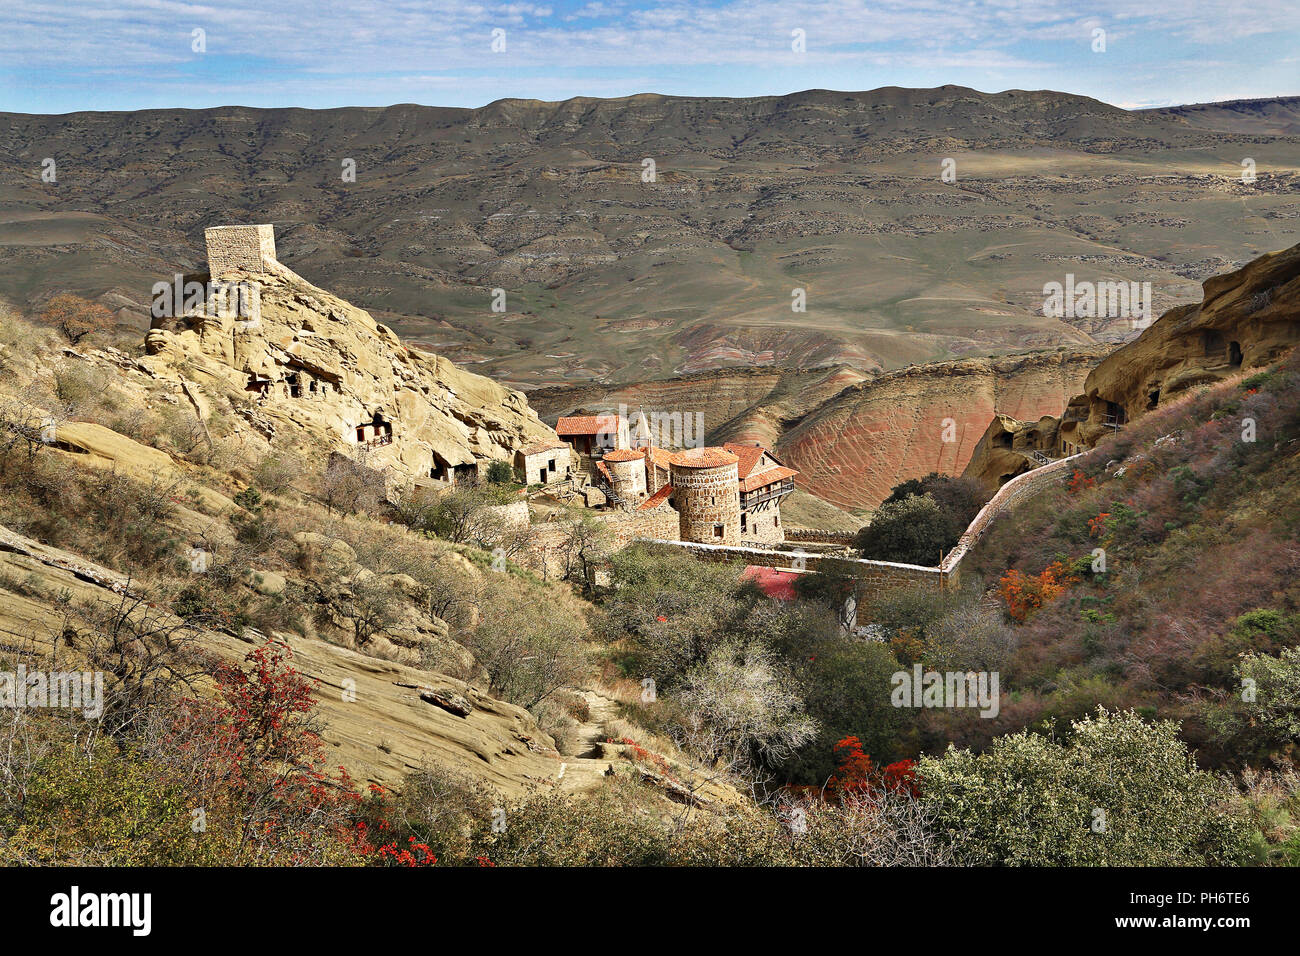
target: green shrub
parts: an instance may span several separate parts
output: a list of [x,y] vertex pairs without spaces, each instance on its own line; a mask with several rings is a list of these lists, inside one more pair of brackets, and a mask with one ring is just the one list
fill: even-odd
[[501,460],[494,460],[489,463],[486,469],[485,476],[488,483],[498,485],[512,483],[515,478],[515,471],[508,462]]
[[859,531],[853,543],[865,558],[932,567],[939,563],[941,553],[956,544],[953,521],[930,494],[907,496],[901,500],[882,504],[872,516],[871,523]]
[[1216,776],[1197,769],[1173,722],[1145,723],[1135,712],[1109,713],[1100,707],[1095,715],[1073,724],[1073,734],[1066,743],[1028,732],[997,738],[983,755],[951,748],[940,757],[923,757],[919,771],[922,801],[934,813],[936,824],[967,862],[979,865],[1209,866],[1242,864],[1250,857],[1249,827],[1241,812],[1227,807],[1233,791]]

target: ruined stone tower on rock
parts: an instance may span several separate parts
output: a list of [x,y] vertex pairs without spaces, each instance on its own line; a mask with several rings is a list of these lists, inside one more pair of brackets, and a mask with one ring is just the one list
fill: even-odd
[[205,238],[210,276],[214,279],[226,273],[236,270],[259,274],[277,271],[274,227],[269,224],[252,225],[227,225],[205,228]]

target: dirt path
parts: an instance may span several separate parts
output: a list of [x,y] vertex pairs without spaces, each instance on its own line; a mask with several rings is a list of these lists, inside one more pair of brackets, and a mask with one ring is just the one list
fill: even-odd
[[605,737],[604,723],[618,715],[618,701],[593,690],[584,690],[579,693],[587,702],[589,709],[589,716],[587,721],[579,725],[577,733],[578,743],[576,756],[582,758],[594,758],[598,756],[598,745]]

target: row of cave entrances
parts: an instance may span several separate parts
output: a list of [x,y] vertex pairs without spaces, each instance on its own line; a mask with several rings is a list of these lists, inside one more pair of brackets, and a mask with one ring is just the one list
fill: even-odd
[[[376,411],[370,420],[356,426],[355,434],[357,445],[380,446],[392,444],[394,430],[392,421],[386,418],[381,411]],[[454,484],[477,476],[477,464],[453,465],[437,453],[433,451],[429,471],[429,478]],[[328,393],[332,383],[326,381],[319,382],[312,376],[301,376],[298,372],[292,372],[283,379],[291,399]],[[269,396],[274,382],[270,377],[249,372],[246,390],[264,399]],[[304,377],[307,379],[305,390],[303,382]]]
[[[289,397],[297,399],[306,396],[324,395],[333,388],[336,392],[340,388],[327,381],[318,382],[314,377],[307,376],[307,383],[304,389],[303,378],[298,372],[293,372],[282,380],[286,385]],[[273,380],[269,377],[250,372],[245,390],[265,397],[269,396]]]
[[[429,470],[429,477],[435,480],[444,481],[452,484],[477,478],[478,470],[476,463],[453,465],[434,450],[431,454],[431,466]],[[371,420],[356,427],[356,437],[359,444],[375,446],[391,444],[393,435],[393,423],[383,416],[382,412],[376,412]]]
[[431,479],[448,482],[452,484],[476,478],[478,473],[477,465],[473,463],[458,465],[452,465],[435,451],[432,454],[432,466],[429,473]]
[[[1203,337],[1203,347],[1205,355],[1209,357],[1224,353],[1225,349],[1224,339],[1221,333],[1212,330],[1205,333]],[[1232,368],[1240,368],[1243,363],[1243,351],[1240,342],[1235,340],[1226,343],[1226,358],[1228,366]],[[1161,388],[1157,387],[1148,392],[1148,400],[1145,410],[1150,411],[1158,407],[1161,394]]]
[[[393,423],[380,412],[375,412],[371,420],[355,426],[355,435],[357,444],[375,446],[391,444],[394,432]],[[429,475],[431,479],[453,483],[477,477],[477,464],[453,465],[436,452],[432,452]],[[318,383],[314,377],[308,376],[305,392],[301,375],[295,372],[283,378],[291,398],[300,398],[306,395],[324,394],[330,389],[330,382]],[[246,390],[264,397],[269,396],[273,381],[268,377],[250,372]]]
[[[453,465],[434,450],[431,455],[430,478],[452,484],[476,478],[478,471],[476,463]],[[374,446],[391,444],[393,436],[393,423],[380,412],[376,412],[371,420],[356,427],[356,437],[359,444]]]

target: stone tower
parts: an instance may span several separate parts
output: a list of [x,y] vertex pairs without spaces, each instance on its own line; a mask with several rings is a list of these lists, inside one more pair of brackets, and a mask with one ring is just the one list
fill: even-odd
[[609,472],[611,485],[615,495],[625,502],[632,503],[646,496],[646,462],[642,452],[629,449],[618,449],[604,455],[603,460]]
[[228,225],[205,228],[205,238],[210,276],[215,279],[221,275],[236,269],[258,274],[276,271],[276,253],[273,226],[268,224],[255,225]]
[[669,460],[674,501],[679,512],[679,534],[682,541],[717,544],[738,544],[740,540],[739,505],[738,456],[721,448],[706,447],[686,450],[673,455]]

